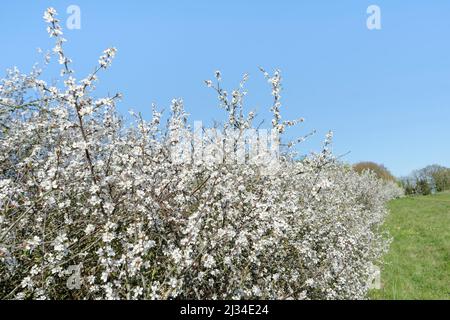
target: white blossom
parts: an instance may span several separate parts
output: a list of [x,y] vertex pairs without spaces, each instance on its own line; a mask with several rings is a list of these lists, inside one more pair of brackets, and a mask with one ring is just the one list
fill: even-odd
[[[54,9],[50,8],[43,15],[55,44],[53,52],[61,66],[62,78],[51,86],[41,79],[41,71],[36,69],[25,75],[16,68],[7,71],[5,78],[0,80],[0,281],[0,298],[31,299],[60,299],[65,287],[66,270],[73,265],[82,265],[82,285],[75,295],[81,299],[252,299],[359,299],[366,298],[368,287],[364,281],[370,274],[370,266],[379,260],[388,247],[390,239],[379,231],[387,213],[385,204],[388,200],[402,195],[402,190],[393,183],[384,183],[368,171],[360,175],[336,159],[331,152],[333,133],[327,134],[323,148],[299,161],[289,148],[275,163],[231,161],[231,150],[224,150],[222,137],[232,128],[239,134],[251,127],[256,115],[254,111],[247,113],[243,103],[247,93],[243,87],[249,76],[245,74],[237,89],[225,91],[221,86],[222,75],[218,70],[213,74],[218,83],[205,82],[217,96],[219,106],[226,111],[227,117],[212,138],[203,137],[202,142],[213,150],[224,151],[221,161],[173,162],[174,147],[194,137],[182,99],[173,99],[166,126],[163,114],[153,105],[153,118],[148,121],[134,113],[135,125],[124,124],[115,103],[122,96],[97,97],[94,86],[102,71],[110,66],[116,54],[115,47],[104,51],[94,72],[78,81],[70,68],[71,60],[66,55],[60,26]],[[285,121],[282,117],[282,78],[279,69],[272,74],[262,70],[273,94],[271,126],[281,143],[286,129],[302,123],[303,119]],[[291,146],[305,137],[286,144]]]

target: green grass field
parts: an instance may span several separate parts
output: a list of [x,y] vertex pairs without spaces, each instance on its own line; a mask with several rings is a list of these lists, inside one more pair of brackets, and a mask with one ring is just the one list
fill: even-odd
[[370,296],[374,299],[450,299],[450,193],[442,193],[433,196],[417,197],[408,197],[392,201],[389,205],[391,213],[385,225],[393,238],[390,251],[385,257],[381,275],[382,289],[372,291]]

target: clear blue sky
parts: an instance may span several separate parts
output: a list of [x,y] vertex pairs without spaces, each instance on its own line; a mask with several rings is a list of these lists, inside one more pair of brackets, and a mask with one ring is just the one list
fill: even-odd
[[[210,78],[216,68],[221,70],[227,86],[232,87],[239,82],[242,73],[250,72],[248,108],[256,109],[264,119],[271,100],[269,88],[256,67],[262,66],[269,70],[278,66],[284,73],[284,118],[304,117],[308,121],[302,126],[290,131],[290,136],[301,136],[316,128],[318,135],[303,146],[303,153],[316,149],[329,128],[335,132],[335,153],[352,152],[344,158],[350,162],[369,160],[384,164],[397,175],[404,175],[415,169],[434,163],[450,166],[450,1],[359,0],[261,1],[140,1],[136,0],[118,1],[33,1],[2,1],[0,12],[0,71],[15,65],[28,72],[32,64],[39,59],[35,48],[50,49],[52,44],[46,33],[42,15],[46,7],[55,6],[64,22],[68,15],[64,12],[71,3],[81,7],[81,30],[66,30],[68,54],[73,58],[77,76],[82,77],[94,66],[101,51],[108,46],[116,46],[119,51],[111,69],[101,76],[100,93],[120,91],[126,96],[119,109],[125,114],[130,109],[141,111],[149,118],[150,103],[155,102],[161,108],[167,108],[172,98],[183,97],[193,120],[202,120],[207,123],[214,119],[221,119],[224,115],[217,108],[215,95],[203,85],[203,80]],[[371,3],[381,7],[382,31],[369,31],[366,27],[366,9]]]

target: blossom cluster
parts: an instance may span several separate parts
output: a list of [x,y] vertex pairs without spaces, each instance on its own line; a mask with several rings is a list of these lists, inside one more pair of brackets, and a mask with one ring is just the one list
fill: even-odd
[[[126,125],[115,108],[120,95],[97,99],[92,94],[98,71],[109,68],[117,50],[105,50],[94,72],[81,80],[75,79],[63,49],[62,33],[53,8],[44,14],[51,36],[56,38],[55,53],[63,66],[62,81],[51,86],[41,79],[39,69],[26,76],[13,68],[0,83],[0,298],[9,299],[265,299],[354,299],[366,297],[373,264],[378,264],[389,243],[389,237],[379,230],[387,213],[385,204],[394,194],[370,172],[360,175],[336,159],[329,150],[332,134],[328,134],[322,151],[296,161],[289,148],[278,158],[276,174],[266,175],[267,168],[252,162],[215,161],[198,163],[173,161],[171,150],[179,141],[173,137],[190,130],[182,100],[173,100],[167,125],[161,125],[161,113],[154,107],[152,120],[147,121],[136,115],[135,126]],[[230,95],[220,86],[221,74],[216,72],[216,84],[209,80],[205,83],[217,93],[221,107],[229,113],[222,129],[244,130],[252,127],[254,112],[245,114],[243,104],[245,76],[241,86]],[[281,134],[289,127],[302,121],[281,121],[281,73],[277,70],[273,76],[263,71],[271,86],[274,98],[272,127]],[[66,285],[74,265],[80,266],[80,288],[73,290]]]

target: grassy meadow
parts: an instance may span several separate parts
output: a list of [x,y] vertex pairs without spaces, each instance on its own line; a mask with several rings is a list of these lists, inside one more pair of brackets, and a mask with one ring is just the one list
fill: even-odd
[[385,225],[393,238],[390,251],[385,257],[385,262],[381,274],[382,289],[371,291],[371,298],[376,299],[450,299],[450,192],[418,197],[407,197],[393,201],[389,204],[391,213]]

